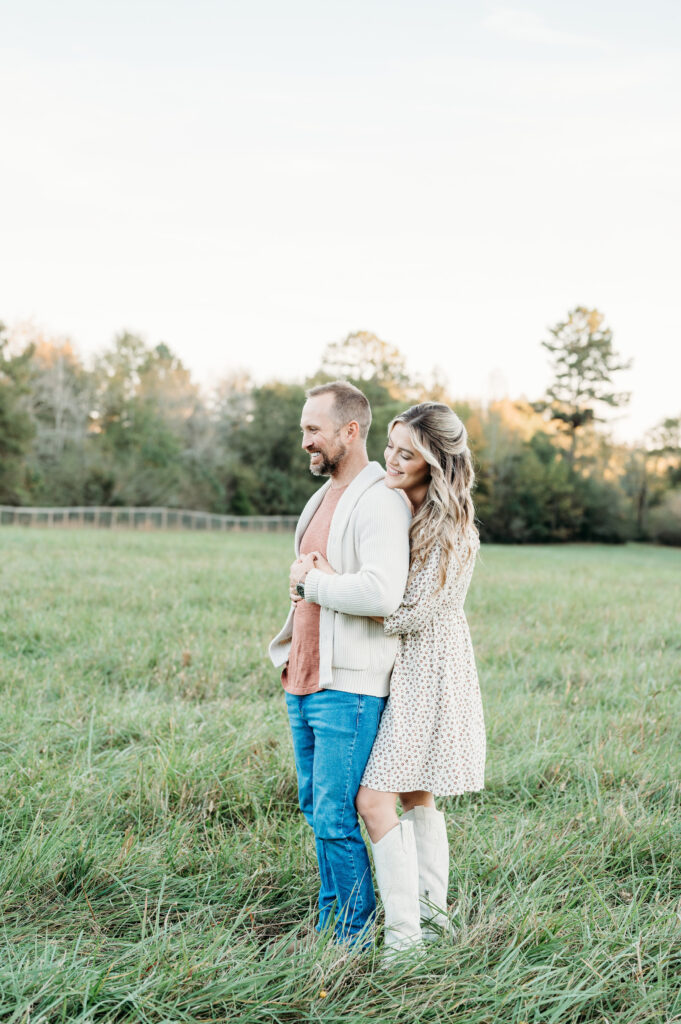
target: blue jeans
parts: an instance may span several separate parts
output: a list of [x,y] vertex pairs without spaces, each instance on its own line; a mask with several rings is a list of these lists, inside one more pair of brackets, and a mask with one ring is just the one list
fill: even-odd
[[292,734],[301,810],[314,832],[320,876],[318,932],[329,924],[335,909],[335,934],[343,941],[352,942],[372,920],[376,907],[368,855],[360,830],[355,804],[355,798],[376,734],[386,699],[336,690],[323,690],[304,696],[285,694]]

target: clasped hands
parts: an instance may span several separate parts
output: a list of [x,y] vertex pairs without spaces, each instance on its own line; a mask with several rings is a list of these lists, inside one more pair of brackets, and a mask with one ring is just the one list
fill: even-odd
[[289,586],[290,597],[293,602],[297,602],[304,599],[298,593],[296,589],[298,583],[303,583],[307,574],[312,568],[316,568],[328,574],[334,575],[335,572],[325,557],[317,550],[295,560],[290,567]]

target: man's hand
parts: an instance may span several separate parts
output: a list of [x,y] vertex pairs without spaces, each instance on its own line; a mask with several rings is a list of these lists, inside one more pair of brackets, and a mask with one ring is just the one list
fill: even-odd
[[310,570],[314,567],[314,556],[310,554],[298,559],[292,563],[290,568],[289,587],[291,600],[295,602],[303,600],[296,590],[297,584],[304,582],[305,577]]

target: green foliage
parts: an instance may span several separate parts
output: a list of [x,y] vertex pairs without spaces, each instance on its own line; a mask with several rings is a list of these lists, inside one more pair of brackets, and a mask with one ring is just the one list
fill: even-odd
[[393,399],[401,399],[410,392],[412,383],[407,372],[404,356],[396,347],[379,339],[375,334],[365,331],[351,332],[343,341],[328,344],[323,353],[317,380],[348,379],[364,390],[373,408],[372,398],[365,389],[372,384]]
[[7,354],[8,339],[5,325],[0,321],[0,504],[21,504],[26,495],[26,469],[24,460],[35,431],[27,406],[26,398],[29,393],[29,364],[34,350],[29,347],[22,354],[11,356]]
[[574,539],[594,541],[604,543],[622,543],[631,538],[633,531],[631,509],[627,504],[621,490],[611,482],[597,477],[575,475],[574,493],[580,508],[580,516]]
[[93,380],[67,341],[49,342],[41,338],[37,343],[30,363],[31,385],[31,410],[35,426],[35,441],[28,459],[33,503],[61,505],[109,504],[115,485],[111,470],[93,449],[89,433],[91,412],[94,405]]
[[660,467],[667,486],[673,488],[681,485],[681,416],[664,418],[649,434],[646,454],[648,459],[657,462]]
[[[141,339],[126,332],[116,338],[113,348],[101,357],[95,369],[96,391],[98,402],[98,432],[94,440],[96,449],[114,458],[117,464],[116,484],[111,498],[112,504],[131,504],[148,505],[175,504],[180,475],[181,435],[171,409],[177,404],[174,375],[189,380],[188,371],[177,370],[178,361],[170,356],[166,346],[161,345],[150,351]],[[168,383],[167,392],[161,385]]]
[[249,516],[257,513],[256,503],[260,485],[260,481],[256,472],[251,467],[245,466],[235,462],[233,466],[224,476],[225,488],[225,506],[229,514],[244,516]]
[[400,412],[404,411],[406,405],[405,401],[391,399],[388,393],[383,389],[379,392],[377,388],[372,403],[372,422],[367,441],[367,451],[370,459],[378,462],[383,466],[389,424]]
[[659,455],[670,454],[676,456],[681,452],[681,416],[679,417],[666,417],[655,427],[651,430],[649,435],[650,453]]
[[484,540],[520,543],[532,543],[574,539],[575,524],[579,518],[579,507],[575,501],[573,472],[545,434],[538,432],[527,442],[521,444],[513,451],[480,474],[476,502],[481,535]]
[[600,405],[618,407],[628,403],[630,396],[627,392],[615,392],[612,378],[616,373],[630,368],[632,361],[622,361],[613,348],[611,328],[604,326],[604,316],[597,310],[579,306],[570,311],[567,319],[550,329],[551,339],[542,341],[542,346],[551,354],[554,379],[547,391],[546,403],[537,403],[537,407],[548,408],[551,417],[565,429],[571,440],[571,452],[574,456],[577,435],[580,429],[598,419],[597,411]]
[[4,706],[0,766],[0,946],[0,1018],[9,1021],[148,1024],[210,1021],[447,1024],[662,1024],[681,1015],[679,924],[681,873],[678,761],[680,736],[677,599],[681,552],[642,546],[483,547],[466,605],[481,683],[489,740],[485,791],[443,801],[451,849],[450,908],[454,931],[418,958],[383,969],[375,952],[350,956],[327,941],[291,957],[286,946],[314,920],[316,872],[311,832],[297,808],[295,769],[278,672],[267,662],[266,645],[286,614],[292,536],[26,530],[0,528],[5,590],[0,608],[0,685]]
[[651,510],[650,517],[650,528],[653,538],[660,543],[667,545],[681,546],[681,488],[666,493],[660,504]]
[[[58,505],[160,505],[242,515],[296,514],[321,482],[309,473],[309,460],[301,449],[299,423],[306,387],[344,375],[364,391],[372,406],[373,420],[367,444],[369,459],[383,462],[388,423],[409,405],[426,400],[449,401],[466,423],[477,471],[476,505],[484,539],[518,543],[581,540],[617,542],[630,537],[651,538],[648,511],[661,503],[666,492],[681,485],[680,419],[667,417],[650,435],[645,449],[616,446],[592,426],[600,403],[615,404],[625,397],[613,390],[609,377],[626,366],[614,353],[611,333],[599,312],[579,307],[552,331],[553,341],[544,343],[553,356],[556,375],[548,403],[497,402],[487,409],[474,402],[454,402],[447,393],[443,375],[433,373],[431,383],[409,378],[402,353],[370,332],[358,331],[325,348],[318,371],[303,383],[272,381],[257,386],[245,373],[228,376],[207,393],[202,393],[181,361],[164,342],[153,346],[131,332],[121,332],[88,370],[67,341],[37,337],[23,351],[0,365],[0,496],[11,503]],[[536,412],[538,406],[557,414],[549,422]]]
[[231,450],[242,468],[230,480],[233,496],[230,501],[230,512],[237,507],[250,507],[256,514],[282,514],[298,512],[319,484],[309,474],[308,465],[309,461],[301,447],[300,416],[305,399],[305,390],[302,385],[292,385],[276,382],[252,389],[249,415],[234,426],[231,437]]

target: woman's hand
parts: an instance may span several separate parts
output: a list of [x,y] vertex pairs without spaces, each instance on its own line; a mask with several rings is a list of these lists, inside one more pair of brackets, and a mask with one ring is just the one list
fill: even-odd
[[314,567],[327,574],[332,575],[336,575],[335,571],[327,560],[319,551],[314,551],[311,556],[314,560]]

